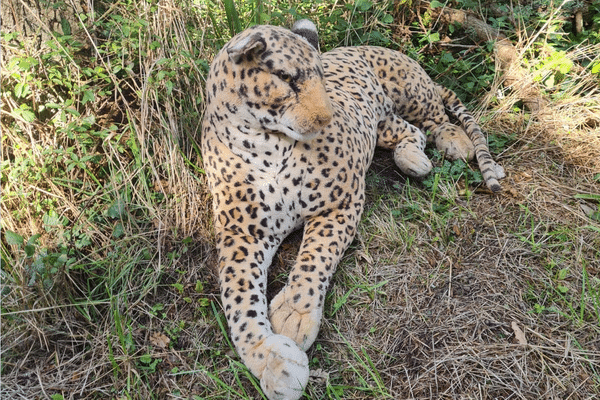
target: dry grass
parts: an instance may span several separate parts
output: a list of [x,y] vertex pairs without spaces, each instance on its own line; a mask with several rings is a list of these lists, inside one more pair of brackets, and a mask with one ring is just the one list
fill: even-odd
[[[550,103],[543,114],[532,116],[513,112],[519,93],[509,91],[501,102],[483,104],[480,116],[488,133],[516,136],[498,158],[507,171],[503,193],[495,197],[477,189],[467,197],[463,181],[441,180],[435,198],[418,183],[404,183],[387,152],[378,152],[369,178],[368,203],[358,236],[338,269],[329,295],[321,333],[309,353],[312,373],[306,398],[517,399],[594,399],[600,393],[600,224],[589,215],[599,202],[576,195],[599,195],[600,149],[600,97],[594,77],[578,76],[572,92]],[[118,134],[135,136],[141,146],[138,155],[123,154],[111,140],[102,148],[111,172],[96,192],[81,192],[50,180],[14,187],[3,181],[3,193],[23,189],[32,204],[44,196],[55,199],[56,211],[71,222],[64,230],[78,224],[88,230],[93,244],[70,254],[77,259],[72,266],[54,275],[52,287],[29,283],[33,263],[19,248],[3,244],[2,289],[2,354],[0,398],[39,399],[60,395],[67,399],[260,398],[254,380],[237,360],[223,331],[214,266],[209,198],[197,165],[202,163],[197,151],[199,117],[202,113],[203,73],[196,65],[196,74],[178,75],[177,85],[166,102],[166,86],[144,78],[128,80],[132,91],[118,93],[114,103],[129,120]],[[147,20],[160,49],[142,41],[149,56],[141,61],[140,78],[166,67],[156,60],[172,59],[174,65],[190,62],[184,51],[210,59],[212,50],[203,48],[203,36],[191,37],[186,24],[209,25],[165,0],[154,13],[140,6],[136,13]],[[127,187],[130,212],[141,210],[144,220],[122,219],[126,234],[118,240],[111,236],[116,220],[101,223],[79,217],[84,209],[97,207],[104,212]],[[2,204],[2,227],[27,237],[45,230],[38,213],[12,197]],[[46,127],[17,122],[15,131],[8,131],[7,115],[3,107],[3,143],[27,150],[33,148],[27,137],[43,140]],[[280,288],[294,259],[301,233],[287,240],[272,267],[270,293]],[[45,246],[63,235],[63,231],[46,232]],[[2,149],[3,160],[11,160],[17,150]]]
[[[584,322],[549,311],[538,314],[533,311],[535,302],[542,301],[538,296],[552,295],[552,282],[547,269],[553,259],[560,259],[559,267],[570,269],[567,285],[571,293],[581,293],[583,281],[581,266],[586,265],[589,276],[596,277],[600,267],[597,250],[600,241],[598,233],[581,230],[566,241],[536,248],[521,238],[526,235],[537,236],[535,240],[548,241],[547,232],[560,226],[572,226],[572,218],[556,218],[557,213],[543,205],[543,195],[568,203],[570,195],[558,199],[554,190],[542,194],[543,188],[532,182],[509,189],[522,195],[518,198],[476,196],[467,204],[457,205],[456,216],[448,219],[448,226],[431,230],[422,223],[412,223],[406,228],[414,237],[410,248],[389,246],[391,238],[384,233],[401,228],[388,226],[394,218],[387,205],[376,210],[383,216],[362,226],[361,237],[373,237],[368,245],[360,246],[356,253],[368,252],[370,263],[350,261],[357,256],[352,253],[340,276],[352,275],[334,285],[335,298],[343,296],[349,281],[361,278],[373,285],[379,282],[386,282],[375,296],[353,294],[348,300],[349,306],[330,323],[338,327],[354,348],[367,349],[375,367],[382,376],[392,398],[593,398],[598,392],[598,373],[600,366],[599,322],[597,313]],[[532,231],[523,216],[522,206],[531,209],[535,224]],[[334,342],[339,337],[335,331],[327,330],[324,341]],[[518,328],[524,332],[526,343],[521,343],[516,336]],[[504,165],[510,171],[514,166],[505,160]],[[535,199],[528,194],[538,191]],[[336,350],[343,353],[343,345]]]

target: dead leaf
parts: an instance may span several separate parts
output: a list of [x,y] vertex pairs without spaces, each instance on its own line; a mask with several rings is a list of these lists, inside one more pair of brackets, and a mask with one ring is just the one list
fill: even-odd
[[592,218],[592,216],[596,211],[596,209],[584,203],[580,203],[580,207],[587,217]]
[[329,373],[321,369],[316,369],[318,370],[311,370],[309,374],[310,377],[313,378],[322,380],[327,381],[329,380]]
[[162,348],[167,348],[170,342],[170,338],[169,338],[165,335],[159,332],[155,332],[150,336],[150,340],[151,344],[157,347]]
[[175,191],[173,187],[169,182],[168,180],[155,180],[153,183],[153,187],[154,191],[165,194],[166,195],[171,195],[175,193]]
[[368,254],[365,251],[361,250],[357,252],[357,258],[361,258],[362,260],[366,262],[367,265],[371,265],[373,264],[373,260],[372,256]]
[[453,229],[454,234],[459,237],[461,237],[462,236],[460,230],[457,225],[453,225],[452,229]]
[[524,333],[518,325],[516,321],[511,322],[511,326],[515,335],[515,338],[519,344],[523,345],[527,345],[527,341]]

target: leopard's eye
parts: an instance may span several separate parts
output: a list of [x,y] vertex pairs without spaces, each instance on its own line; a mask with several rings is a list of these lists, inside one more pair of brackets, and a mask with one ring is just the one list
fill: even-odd
[[277,76],[282,80],[288,83],[292,82],[293,79],[291,75],[283,71],[281,71],[277,73]]

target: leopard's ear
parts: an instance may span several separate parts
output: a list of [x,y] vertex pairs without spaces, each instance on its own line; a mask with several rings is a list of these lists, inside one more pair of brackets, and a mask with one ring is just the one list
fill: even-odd
[[303,19],[295,22],[291,29],[292,32],[300,36],[309,42],[316,50],[320,51],[319,43],[319,39],[318,32],[317,28],[313,22],[307,19]]
[[234,63],[238,64],[244,61],[250,61],[263,52],[266,48],[266,42],[261,33],[257,33],[242,39],[227,49],[228,56]]

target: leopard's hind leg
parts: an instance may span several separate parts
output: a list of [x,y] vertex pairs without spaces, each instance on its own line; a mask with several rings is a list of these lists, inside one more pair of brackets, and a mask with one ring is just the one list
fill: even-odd
[[467,161],[473,160],[475,153],[475,149],[473,143],[461,127],[458,126],[449,122],[444,122],[431,130],[428,136],[428,141],[435,143],[436,148],[445,155],[448,159],[453,160],[461,159]]
[[486,139],[471,113],[466,108],[454,92],[438,84],[435,84],[436,89],[442,98],[446,109],[459,120],[473,144],[479,167],[488,188],[494,192],[498,192],[502,190],[501,186],[498,180],[505,177],[505,172],[502,166],[496,163],[490,154]]
[[422,178],[429,174],[433,166],[430,160],[424,152],[427,139],[421,130],[395,114],[391,114],[378,123],[378,137],[377,146],[394,150],[394,161],[403,173],[411,177]]

